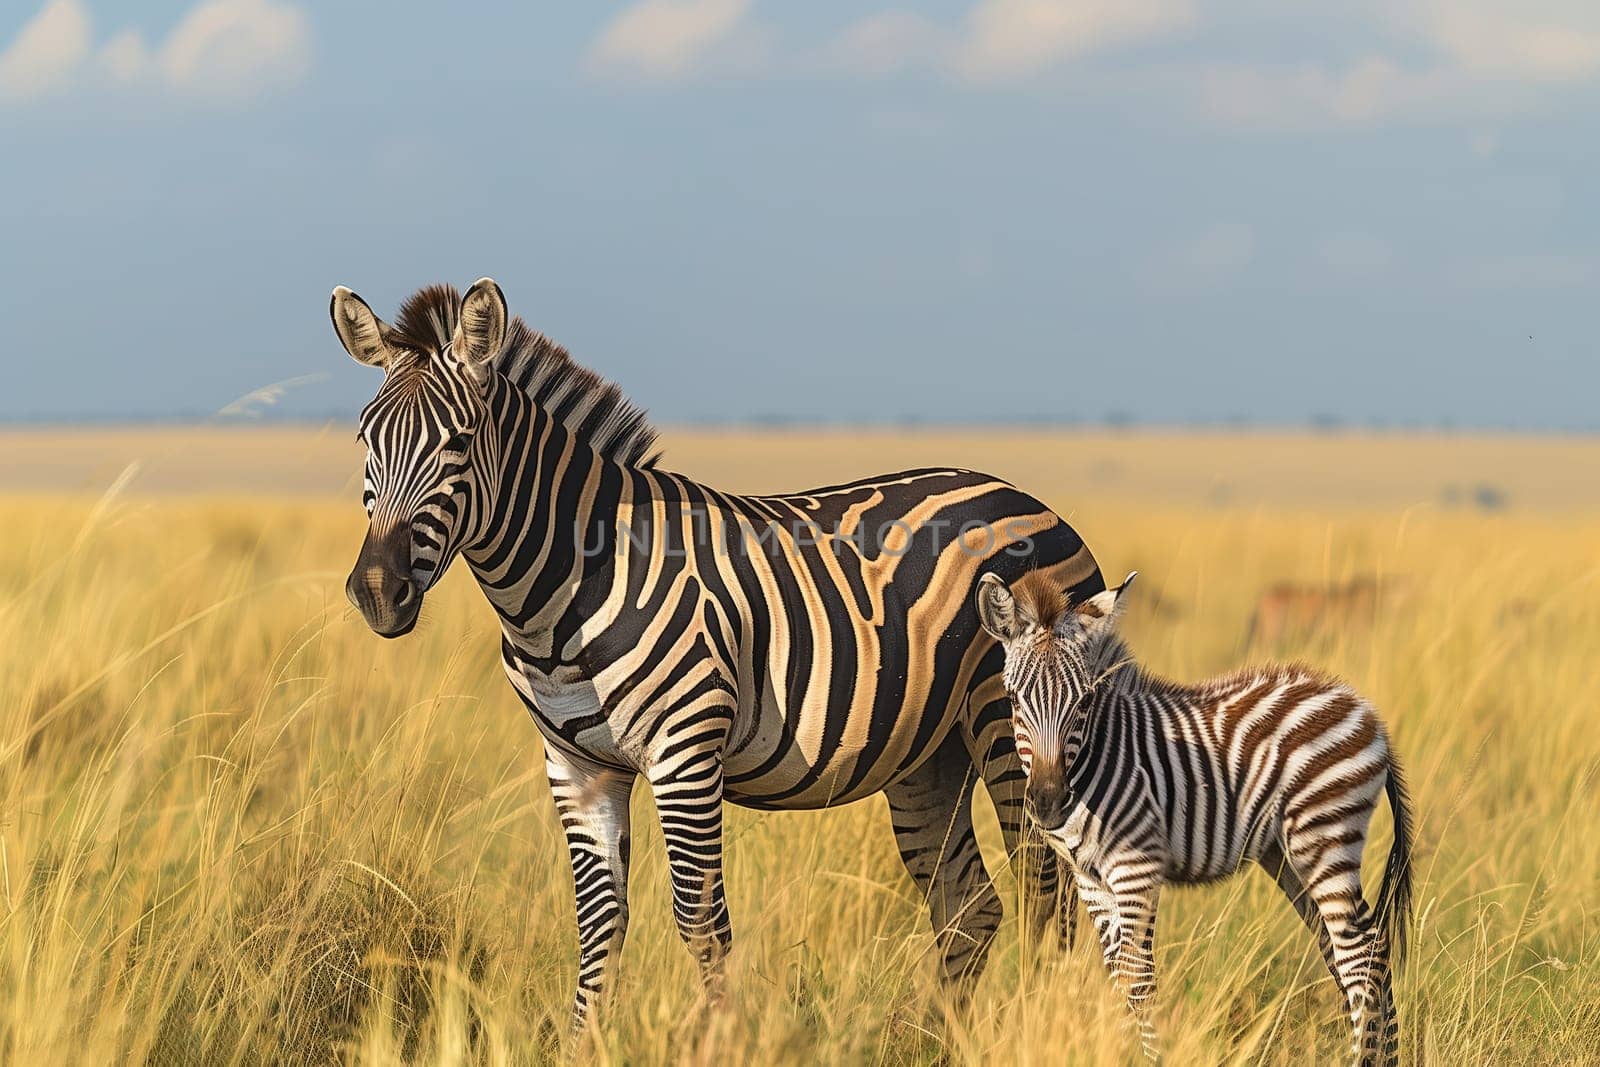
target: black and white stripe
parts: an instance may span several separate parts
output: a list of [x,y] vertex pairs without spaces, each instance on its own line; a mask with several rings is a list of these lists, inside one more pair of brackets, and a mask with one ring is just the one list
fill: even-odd
[[[1376,710],[1345,684],[1302,667],[1266,667],[1190,687],[1159,680],[1141,670],[1113,629],[1127,586],[1071,601],[1053,577],[1028,575],[1010,588],[998,577],[984,576],[976,597],[984,626],[1003,643],[1019,755],[1028,775],[1027,800],[1047,835],[1068,862],[1101,939],[1106,965],[1130,1001],[1147,1055],[1155,1056],[1155,1035],[1146,1010],[1154,991],[1153,948],[1157,902],[1163,884],[1199,884],[1225,878],[1253,861],[1271,873],[1314,934],[1349,1007],[1358,1064],[1392,1063],[1399,1045],[1390,971],[1391,951],[1402,951],[1411,898],[1411,809],[1401,771]],[[1367,908],[1359,875],[1370,818],[1386,792],[1394,814],[1395,834],[1376,908]]]
[[[1029,847],[998,646],[981,630],[970,594],[980,572],[1012,578],[1037,565],[1085,597],[1104,587],[1083,541],[1045,505],[1000,480],[961,469],[937,468],[902,472],[793,495],[730,495],[655,466],[653,431],[617,391],[506,314],[498,288],[484,280],[461,298],[441,287],[417,294],[390,328],[348,291],[336,291],[332,316],[348,351],[387,370],[384,384],[363,415],[371,527],[349,593],[378,633],[407,633],[426,591],[459,552],[500,617],[504,667],[545,738],[549,778],[570,848],[577,901],[580,963],[573,1018],[581,1025],[602,993],[626,931],[630,791],[643,779],[660,811],[679,930],[712,982],[732,939],[722,880],[721,803],[772,809],[825,807],[886,793],[900,855],[931,908],[945,977],[963,992],[981,970],[1002,911],[972,834],[971,790],[980,776],[992,795],[1013,855]],[[1036,934],[1057,909],[1055,862],[1037,843],[1024,867]]]

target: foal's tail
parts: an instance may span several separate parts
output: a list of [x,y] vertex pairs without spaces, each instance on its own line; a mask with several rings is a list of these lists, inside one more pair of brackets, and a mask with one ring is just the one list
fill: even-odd
[[1375,910],[1376,920],[1386,939],[1397,967],[1403,961],[1407,945],[1409,925],[1413,914],[1413,816],[1410,796],[1397,758],[1391,750],[1388,758],[1386,792],[1391,808],[1394,826],[1393,840],[1383,875]]

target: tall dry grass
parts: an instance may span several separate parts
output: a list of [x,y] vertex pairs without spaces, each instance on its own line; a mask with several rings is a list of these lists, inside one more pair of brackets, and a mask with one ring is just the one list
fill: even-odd
[[[464,571],[433,592],[420,631],[402,643],[374,639],[339,591],[363,524],[355,503],[9,497],[0,558],[0,1062],[542,1062],[558,1055],[575,963],[569,872],[544,780],[537,733],[499,675],[493,620]],[[1290,650],[1349,677],[1385,709],[1412,781],[1420,819],[1420,913],[1412,959],[1399,984],[1404,1046],[1413,1059],[1437,1063],[1600,1063],[1600,741],[1595,728],[1600,700],[1600,522],[1588,518],[1393,512],[1328,516],[1063,501],[1109,572],[1143,571],[1127,625],[1138,653],[1169,674],[1192,678],[1235,665],[1254,594],[1271,579],[1405,574],[1405,606]],[[1021,945],[1009,918],[969,1018],[942,1022],[933,1010],[931,934],[894,851],[881,799],[828,813],[733,814],[728,824],[729,892],[737,933],[726,1000],[706,1006],[672,924],[659,839],[644,795],[636,813],[633,921],[614,1009],[590,1054],[603,1062],[1101,1063],[1136,1055],[1122,1012],[1087,944],[1069,956]],[[1347,1047],[1340,1007],[1308,937],[1266,877],[1249,875],[1216,888],[1168,893],[1159,934],[1159,1019],[1172,1063],[1336,1061]],[[983,815],[984,849],[999,872],[998,831]]]

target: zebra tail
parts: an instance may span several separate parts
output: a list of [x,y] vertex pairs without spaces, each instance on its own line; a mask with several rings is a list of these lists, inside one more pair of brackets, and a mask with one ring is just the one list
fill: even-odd
[[1412,802],[1398,761],[1391,751],[1388,761],[1386,791],[1393,817],[1394,833],[1376,904],[1376,919],[1389,945],[1397,968],[1403,962],[1407,946],[1409,927],[1413,914],[1413,850],[1414,834]]

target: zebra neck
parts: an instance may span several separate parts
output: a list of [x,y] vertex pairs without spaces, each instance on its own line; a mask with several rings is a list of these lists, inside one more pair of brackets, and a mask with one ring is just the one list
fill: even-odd
[[488,600],[500,616],[505,633],[525,655],[557,665],[565,659],[556,643],[557,634],[583,588],[610,585],[608,572],[616,567],[615,552],[595,551],[584,543],[585,531],[616,529],[619,500],[632,472],[598,454],[530,400],[508,390],[498,405],[499,480],[485,487],[490,498],[479,538],[463,552]]
[[1106,768],[1126,768],[1125,756],[1142,763],[1150,753],[1142,749],[1129,753],[1113,753],[1111,749],[1128,744],[1133,737],[1157,739],[1162,745],[1192,745],[1192,738],[1204,735],[1200,723],[1218,702],[1195,687],[1182,685],[1145,671],[1129,658],[1124,666],[1097,686],[1091,698],[1090,713],[1084,717],[1079,736],[1068,739],[1078,745],[1069,781],[1075,796],[1093,783],[1096,775]]

